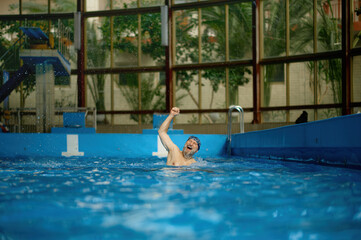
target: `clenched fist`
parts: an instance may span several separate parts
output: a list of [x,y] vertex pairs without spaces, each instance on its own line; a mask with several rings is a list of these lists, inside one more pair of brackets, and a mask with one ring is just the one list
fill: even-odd
[[173,107],[171,110],[170,114],[174,116],[175,116],[179,115],[180,111],[180,109],[176,107]]

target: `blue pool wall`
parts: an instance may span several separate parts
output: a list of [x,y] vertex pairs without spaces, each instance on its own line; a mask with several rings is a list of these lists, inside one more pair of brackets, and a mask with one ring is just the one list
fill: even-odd
[[[35,157],[65,157],[61,154],[67,151],[67,135],[77,136],[77,151],[84,154],[76,157],[123,157],[127,158],[144,157],[151,157],[159,151],[158,140],[157,134],[70,134],[46,133],[42,134],[32,133],[11,133],[7,134],[0,134],[0,157],[20,157],[24,156]],[[201,139],[202,145],[200,151],[196,153],[195,157],[209,157],[220,156],[224,154],[225,145],[226,139],[226,135],[218,135],[200,134],[196,135]],[[170,134],[171,139],[181,150],[190,134]]]
[[[361,168],[361,113],[340,117],[260,131],[232,135],[231,148],[232,155],[237,156],[257,157],[295,161],[323,163],[344,166]],[[91,157],[120,157],[130,158],[143,157],[147,158],[155,156],[165,157],[164,153],[157,155],[160,151],[160,144],[156,131],[151,131],[147,134],[91,134],[79,133],[75,132],[71,133],[53,133],[45,134],[29,133],[25,134],[13,133],[0,134],[0,157],[18,157],[22,156],[35,157]],[[226,135],[197,134],[202,143],[201,150],[194,156],[204,158],[226,156]],[[181,149],[190,134],[179,134],[179,131],[170,131],[170,137]],[[76,144],[69,144],[68,137],[76,137]],[[73,155],[68,152],[80,153]]]
[[231,145],[232,155],[271,158],[286,160],[304,161],[354,167],[361,167],[361,114],[350,115],[323,120],[260,131],[232,135],[232,140]]

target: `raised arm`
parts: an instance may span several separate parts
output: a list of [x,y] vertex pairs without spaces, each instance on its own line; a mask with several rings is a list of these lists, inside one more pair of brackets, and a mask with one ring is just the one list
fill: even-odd
[[164,122],[163,122],[158,131],[159,136],[163,145],[167,151],[172,151],[172,150],[177,148],[177,147],[172,141],[167,133],[168,129],[173,118],[179,114],[180,113],[180,109],[176,107],[173,107],[169,115]]

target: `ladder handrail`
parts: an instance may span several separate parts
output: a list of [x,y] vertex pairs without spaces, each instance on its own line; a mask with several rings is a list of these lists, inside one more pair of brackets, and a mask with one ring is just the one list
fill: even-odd
[[244,133],[244,112],[242,107],[240,106],[232,105],[229,107],[228,116],[227,135],[227,154],[230,155],[231,155],[231,139],[232,131],[231,133],[232,121],[232,114],[233,110],[237,110],[239,112],[240,116],[240,133]]
[[[13,43],[5,53],[0,57],[0,61],[3,61],[0,66],[0,70],[4,66],[7,61],[6,61],[8,57],[9,56],[7,56],[9,52],[11,52],[11,55],[10,56],[15,54],[10,51],[12,51],[15,49],[19,41],[21,41],[24,35],[22,33],[19,38],[14,42],[16,43]],[[19,46],[18,47],[20,48],[25,44],[20,42]]]
[[10,52],[13,47],[22,39],[20,38],[18,38],[14,44],[0,57],[0,62],[4,57],[5,59],[5,55],[6,56],[8,52]]
[[69,57],[70,53],[69,52],[69,47],[68,47],[66,42],[63,42],[63,40],[69,41],[70,39],[71,29],[63,24],[61,20],[62,19],[58,19],[57,37],[58,45],[58,49],[60,53],[66,57]]

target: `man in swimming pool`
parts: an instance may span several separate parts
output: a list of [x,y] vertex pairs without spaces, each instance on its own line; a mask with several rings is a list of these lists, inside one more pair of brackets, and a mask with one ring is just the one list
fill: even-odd
[[159,136],[163,145],[168,152],[167,161],[166,165],[180,166],[189,165],[196,162],[193,157],[194,154],[199,151],[201,143],[198,138],[194,136],[190,136],[186,142],[184,146],[182,151],[174,144],[167,133],[168,129],[173,118],[180,113],[180,109],[176,107],[173,107],[169,115],[166,119],[162,124],[158,130]]

